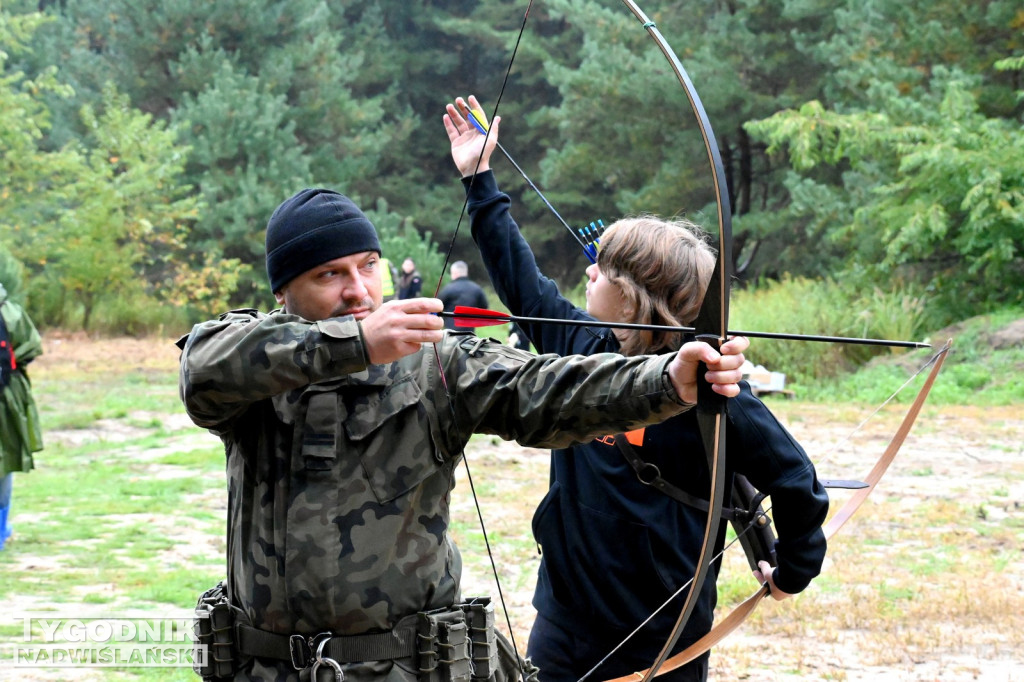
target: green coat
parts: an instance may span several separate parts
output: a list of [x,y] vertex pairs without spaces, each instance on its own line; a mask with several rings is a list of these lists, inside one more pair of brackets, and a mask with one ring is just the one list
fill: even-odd
[[11,472],[23,472],[31,470],[34,466],[32,454],[43,448],[42,436],[36,404],[32,396],[30,382],[25,369],[32,360],[43,352],[40,334],[21,306],[7,299],[7,291],[0,284],[0,312],[7,327],[17,363],[17,370],[12,373],[10,383],[0,390],[0,461],[0,478]]

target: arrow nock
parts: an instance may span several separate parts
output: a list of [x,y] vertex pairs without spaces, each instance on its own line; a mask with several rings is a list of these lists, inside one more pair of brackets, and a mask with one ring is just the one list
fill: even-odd
[[596,223],[592,222],[577,230],[581,238],[581,244],[585,254],[592,263],[596,263],[601,247],[600,239],[605,229],[603,221],[599,219]]

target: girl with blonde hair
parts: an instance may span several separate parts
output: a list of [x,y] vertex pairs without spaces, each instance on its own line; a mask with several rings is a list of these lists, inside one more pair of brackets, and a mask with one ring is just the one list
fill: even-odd
[[[674,596],[693,576],[703,540],[710,476],[694,409],[646,429],[606,437],[551,453],[550,489],[534,515],[533,528],[542,556],[533,602],[537,613],[527,650],[544,682],[575,682],[590,672],[590,680],[610,679],[648,668],[666,641],[687,591]],[[704,235],[693,223],[645,215],[616,221],[602,235],[597,262],[587,267],[586,310],[574,306],[538,268],[532,252],[509,213],[511,199],[499,190],[488,161],[497,143],[500,118],[496,118],[486,139],[459,113],[480,106],[473,97],[447,105],[444,120],[453,158],[466,186],[472,232],[496,293],[514,316],[688,326],[696,317],[717,258]],[[827,549],[821,526],[828,509],[828,497],[803,449],[743,382],[740,394],[729,401],[727,427],[727,472],[745,475],[756,488],[771,495],[773,520],[777,533],[777,568],[762,560],[754,576],[767,582],[777,600],[803,590],[819,572]],[[686,339],[681,333],[533,323],[521,325],[539,353],[588,354],[620,352],[626,355],[675,352]],[[673,653],[681,651],[710,630],[716,601],[716,563]],[[672,682],[707,679],[708,654],[661,677]],[[633,461],[656,466],[660,478],[680,495],[668,495],[640,481]],[[601,660],[662,605],[671,600],[669,607],[661,610],[606,661]],[[722,547],[725,524],[715,544]]]

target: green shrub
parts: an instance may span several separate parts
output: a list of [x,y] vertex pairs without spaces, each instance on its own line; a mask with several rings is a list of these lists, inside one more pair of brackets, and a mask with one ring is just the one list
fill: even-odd
[[[832,279],[815,280],[787,277],[781,280],[761,282],[750,288],[735,291],[731,301],[730,328],[735,330],[898,340],[914,340],[925,320],[925,297],[916,290],[897,282],[891,292],[875,287],[863,295],[856,286],[841,286]],[[753,339],[747,356],[755,364],[764,365],[768,370],[786,373],[788,383],[807,385],[854,370],[873,358],[882,355],[903,354],[905,350],[881,346],[786,340]]]
[[[735,291],[731,299],[730,326],[732,330],[764,332],[776,332],[838,336],[846,334],[850,327],[851,317],[848,304],[839,288],[831,281],[818,282],[806,279],[787,277],[780,281],[762,282],[754,287]],[[786,373],[788,383],[805,384],[826,376],[832,376],[848,369],[851,363],[844,354],[843,347],[833,343],[775,340],[753,338],[751,348],[746,354],[749,360],[772,371]]]
[[101,334],[139,336],[152,335],[165,336],[188,332],[193,322],[188,309],[157,301],[150,296],[141,295],[112,298],[98,305],[93,315],[90,330]]

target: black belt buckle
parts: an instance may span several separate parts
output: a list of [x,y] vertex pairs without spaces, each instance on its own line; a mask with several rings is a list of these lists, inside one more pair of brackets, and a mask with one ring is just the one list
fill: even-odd
[[289,651],[292,664],[295,670],[299,671],[307,668],[311,664],[313,653],[311,647],[306,638],[298,634],[292,634],[289,639]]

